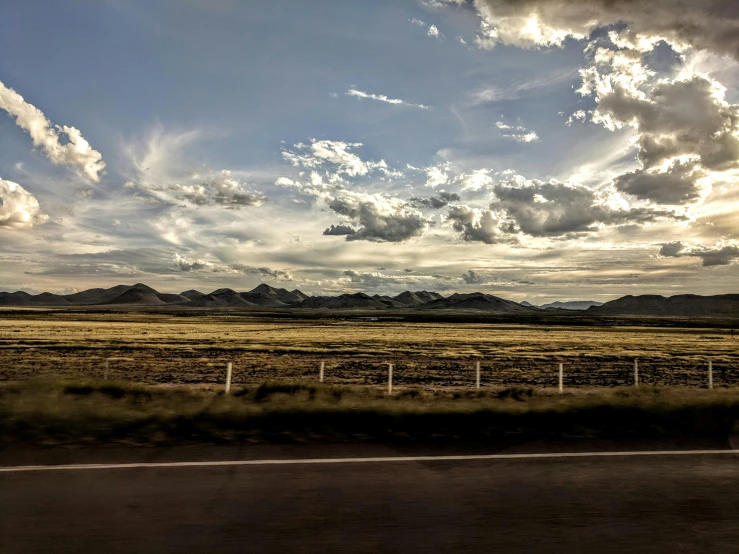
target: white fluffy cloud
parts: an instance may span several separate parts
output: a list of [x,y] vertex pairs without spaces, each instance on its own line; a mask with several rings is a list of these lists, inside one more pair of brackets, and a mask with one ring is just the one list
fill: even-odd
[[424,169],[427,177],[426,186],[433,188],[450,183],[449,182],[449,163],[436,166],[431,166]]
[[70,126],[54,126],[39,109],[24,100],[22,96],[12,89],[0,82],[0,107],[16,119],[16,124],[30,134],[35,146],[41,148],[46,156],[53,164],[70,166],[75,168],[83,175],[93,181],[98,182],[105,169],[105,164],[102,160],[102,155],[91,147],[89,143],[83,138],[79,130]]
[[692,246],[682,241],[675,241],[667,243],[662,243],[659,254],[663,257],[695,257],[701,259],[702,266],[712,266],[727,265],[739,261],[739,245],[734,241],[723,241],[711,246],[698,245]]
[[16,183],[6,180],[0,179],[0,229],[4,228],[17,229],[29,229],[37,225],[45,223],[49,218],[47,215],[43,214],[36,198],[22,187]]
[[397,173],[389,169],[387,163],[383,160],[375,162],[362,160],[358,155],[351,151],[361,147],[363,143],[350,143],[339,141],[311,139],[310,144],[299,143],[294,146],[293,150],[284,150],[282,154],[283,158],[294,166],[312,169],[322,168],[329,166],[334,169],[337,174],[351,177],[364,176],[374,171],[393,176]]
[[488,187],[493,184],[493,179],[491,176],[491,170],[483,168],[472,171],[473,172],[467,174],[463,174],[459,177],[458,181],[463,191],[464,190],[477,191]]

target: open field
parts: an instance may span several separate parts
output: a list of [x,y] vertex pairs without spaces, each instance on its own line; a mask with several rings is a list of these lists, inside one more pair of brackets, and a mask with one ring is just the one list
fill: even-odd
[[565,387],[621,386],[633,383],[633,359],[639,358],[641,382],[646,385],[706,387],[707,360],[713,360],[715,387],[739,385],[739,338],[733,340],[728,329],[713,329],[606,326],[588,327],[498,324],[412,323],[398,321],[274,319],[224,314],[201,316],[147,313],[97,313],[6,311],[0,321],[0,380],[19,380],[33,377],[102,378],[104,359],[110,358],[110,379],[151,384],[216,384],[224,381],[226,361],[234,362],[234,384],[252,384],[274,379],[317,380],[319,362],[325,359],[327,383],[380,386],[386,381],[387,363],[395,363],[394,379],[397,387],[472,387],[475,361],[481,361],[483,386],[555,387],[557,382],[557,363],[565,363]]

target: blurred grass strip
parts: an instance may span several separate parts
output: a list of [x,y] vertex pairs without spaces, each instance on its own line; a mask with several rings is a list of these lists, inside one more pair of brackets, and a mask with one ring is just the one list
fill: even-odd
[[390,398],[378,387],[319,385],[296,381],[269,382],[247,387],[234,387],[232,396],[224,396],[221,388],[135,385],[129,383],[91,380],[57,381],[39,380],[0,383],[0,444],[170,444],[288,442],[484,440],[497,441],[512,437],[656,438],[661,437],[726,437],[739,417],[739,389],[627,388],[577,390],[561,395],[552,390],[517,388],[489,389],[479,393],[469,389],[431,391],[423,389],[401,388]]

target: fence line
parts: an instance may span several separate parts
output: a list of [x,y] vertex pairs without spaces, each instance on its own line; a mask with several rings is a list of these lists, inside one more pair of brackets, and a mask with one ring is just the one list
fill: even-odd
[[[507,367],[501,371],[502,361],[491,358],[482,368],[484,360],[444,360],[441,367],[431,363],[424,367],[412,361],[398,365],[394,362],[386,361],[388,394],[392,394],[394,386],[445,386],[481,388],[483,369],[487,386],[517,386],[550,387],[556,385],[563,393],[565,373],[569,387],[621,386],[627,384],[622,367],[624,362],[633,360],[633,386],[638,387],[642,384],[673,386],[692,386],[711,389],[715,388],[714,358],[701,357],[686,363],[685,358],[676,366],[662,358],[625,357],[602,364],[585,365],[580,358],[556,362],[557,380],[551,378],[551,366],[540,359],[522,358],[520,362],[506,358]],[[148,362],[146,357],[98,356],[92,357],[70,357],[68,367],[75,367],[76,371],[66,372],[58,362],[45,364],[49,366],[46,370],[26,371],[20,378],[39,374],[86,375],[91,368],[93,375],[105,379],[116,378],[138,382],[168,382],[160,378],[167,374],[177,374],[185,363],[188,367],[181,372],[188,375],[187,380],[176,375],[169,380],[186,384],[223,382],[223,374],[212,368],[223,368],[224,358],[198,358],[197,362],[186,358],[157,356],[155,368],[167,368],[166,372],[153,370],[147,365],[145,370],[130,366],[130,362]],[[234,373],[234,361],[226,362],[226,393],[230,392],[233,381],[246,383],[274,379],[302,379],[308,377],[303,366],[308,365],[311,361],[301,360],[299,365],[293,364],[286,368],[274,367],[275,358],[269,360],[271,365],[239,361]],[[340,358],[338,362],[327,361],[332,367],[329,381],[336,383],[380,384],[384,379],[376,369],[382,361]],[[739,373],[734,362],[723,361],[718,372],[720,386],[739,386]],[[320,360],[318,382],[326,382],[327,360]],[[13,365],[0,362],[1,380],[9,380],[7,369]],[[202,362],[207,362],[208,373],[203,372]],[[521,365],[528,366],[527,372],[518,369]],[[469,369],[473,369],[475,377],[470,377]]]

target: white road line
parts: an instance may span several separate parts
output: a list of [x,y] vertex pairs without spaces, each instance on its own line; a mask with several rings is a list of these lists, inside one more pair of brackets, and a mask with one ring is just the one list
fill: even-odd
[[106,464],[37,465],[19,466],[0,466],[0,473],[76,470],[94,470],[117,469],[208,467],[241,466],[302,465],[358,463],[381,463],[453,461],[496,460],[538,459],[616,457],[636,457],[706,455],[739,455],[738,450],[688,450],[684,451],[630,451],[514,454],[469,455],[426,456],[334,458],[300,459],[225,460],[221,461],[161,462],[116,463]]

